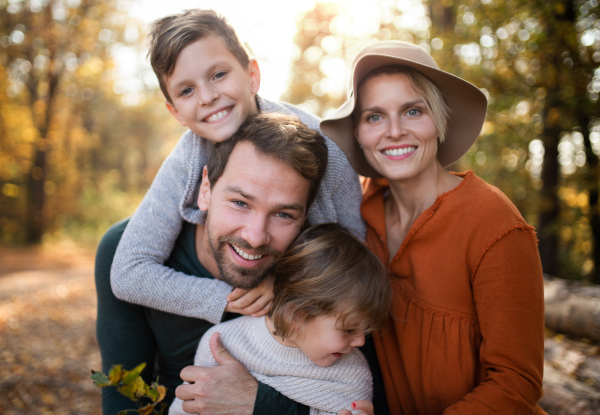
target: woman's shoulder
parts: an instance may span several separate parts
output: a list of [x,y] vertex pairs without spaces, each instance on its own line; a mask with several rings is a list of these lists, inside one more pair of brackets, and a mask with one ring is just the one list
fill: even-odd
[[526,223],[518,209],[514,204],[499,188],[488,183],[479,177],[472,170],[467,172],[458,174],[463,180],[453,193],[453,197],[448,198],[452,204],[458,204],[454,208],[458,209],[474,217],[481,217],[488,216],[492,217],[496,220],[516,221]]

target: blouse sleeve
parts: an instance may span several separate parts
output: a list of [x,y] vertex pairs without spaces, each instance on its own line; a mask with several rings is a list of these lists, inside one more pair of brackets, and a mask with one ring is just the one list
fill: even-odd
[[482,382],[461,400],[446,409],[445,414],[535,413],[537,404],[542,394],[542,384],[544,345],[543,275],[534,231],[529,228],[516,228],[503,235],[484,253],[472,278],[472,285],[482,337],[480,359],[484,372]]

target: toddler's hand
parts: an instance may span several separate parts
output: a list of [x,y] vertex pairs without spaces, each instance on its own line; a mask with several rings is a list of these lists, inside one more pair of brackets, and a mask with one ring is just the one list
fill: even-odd
[[[364,400],[360,400],[352,403],[352,411],[360,411],[355,414],[366,415],[374,415],[374,408],[373,404],[369,401]],[[340,411],[339,415],[350,415],[354,414],[349,410],[345,409]]]
[[247,290],[236,288],[227,296],[228,303],[224,311],[259,317],[265,315],[269,310],[274,297],[273,292],[274,276],[269,274],[261,284],[252,290]]

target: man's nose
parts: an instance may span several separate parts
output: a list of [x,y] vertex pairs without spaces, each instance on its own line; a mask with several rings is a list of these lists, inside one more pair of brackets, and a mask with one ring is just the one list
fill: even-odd
[[267,245],[271,242],[270,234],[268,228],[268,220],[264,216],[256,214],[251,217],[246,225],[242,230],[241,237],[253,247],[256,248]]

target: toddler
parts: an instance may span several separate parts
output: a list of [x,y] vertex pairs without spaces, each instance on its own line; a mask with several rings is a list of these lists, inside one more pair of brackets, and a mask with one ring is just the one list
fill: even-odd
[[[195,358],[195,365],[208,367],[217,365],[210,349],[211,337],[218,336],[227,350],[248,369],[257,380],[272,387],[289,398],[310,407],[312,414],[337,414],[361,400],[369,402],[372,398],[372,379],[366,359],[357,348],[365,343],[365,335],[382,327],[390,308],[391,296],[387,274],[377,257],[351,233],[338,224],[326,223],[311,227],[303,232],[280,259],[274,270],[275,278],[273,303],[268,315],[260,317],[244,316],[212,327],[201,339]],[[184,414],[181,399],[176,399],[170,408],[169,414]]]

